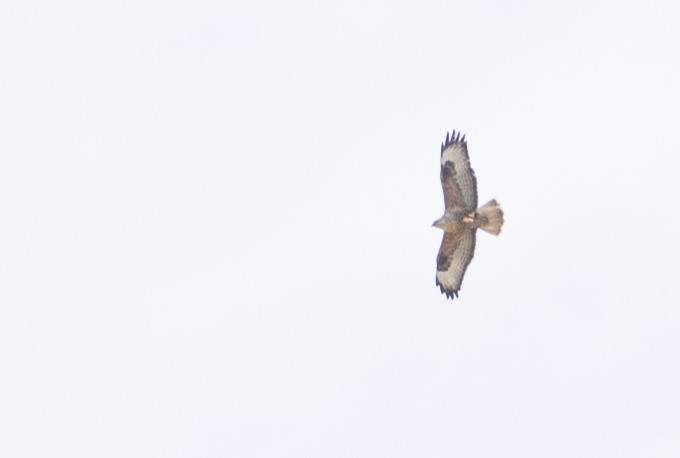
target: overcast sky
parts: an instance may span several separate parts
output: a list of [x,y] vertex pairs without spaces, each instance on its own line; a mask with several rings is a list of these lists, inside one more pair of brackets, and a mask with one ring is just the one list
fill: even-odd
[[[679,260],[680,7],[676,1],[471,2],[157,1],[4,1],[0,5],[0,451],[2,457],[505,457],[680,457],[680,325]],[[439,145],[451,128],[465,132],[482,202],[497,198],[507,219],[500,237],[481,233],[458,300],[448,302],[435,285],[435,261],[442,233],[429,225],[444,212],[439,173]]]

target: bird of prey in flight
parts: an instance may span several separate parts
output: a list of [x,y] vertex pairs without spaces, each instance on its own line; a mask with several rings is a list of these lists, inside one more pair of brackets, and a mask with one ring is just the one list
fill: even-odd
[[477,181],[470,164],[465,135],[452,131],[451,137],[447,132],[446,140],[441,147],[441,170],[440,177],[443,190],[445,207],[444,215],[432,224],[445,232],[437,258],[436,284],[447,298],[457,297],[467,268],[473,257],[476,243],[476,233],[478,228],[494,235],[499,235],[504,221],[500,205],[493,199],[477,209]]

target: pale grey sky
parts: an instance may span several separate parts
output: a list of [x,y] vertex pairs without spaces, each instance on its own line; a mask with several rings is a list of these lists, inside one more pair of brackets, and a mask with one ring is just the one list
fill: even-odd
[[[677,286],[680,117],[680,5],[671,1],[482,2],[138,1],[8,1],[0,6],[0,432],[1,457],[391,457],[674,457],[680,455],[680,294]],[[445,132],[454,128],[466,132],[481,203],[496,197],[505,209],[506,224],[500,238],[481,233],[458,300],[448,302],[435,286],[435,260],[442,232],[429,226],[443,212],[438,156]]]

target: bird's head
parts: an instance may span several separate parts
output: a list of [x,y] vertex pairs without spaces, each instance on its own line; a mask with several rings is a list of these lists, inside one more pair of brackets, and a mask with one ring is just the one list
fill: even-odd
[[442,217],[440,218],[434,222],[433,222],[432,226],[435,227],[442,229],[444,228],[444,217]]

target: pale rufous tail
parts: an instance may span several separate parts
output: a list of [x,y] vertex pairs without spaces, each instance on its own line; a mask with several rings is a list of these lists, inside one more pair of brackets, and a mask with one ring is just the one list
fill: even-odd
[[478,215],[482,218],[482,223],[479,227],[483,230],[494,235],[498,235],[501,231],[502,226],[504,222],[503,213],[498,202],[494,199],[492,199],[477,210]]

